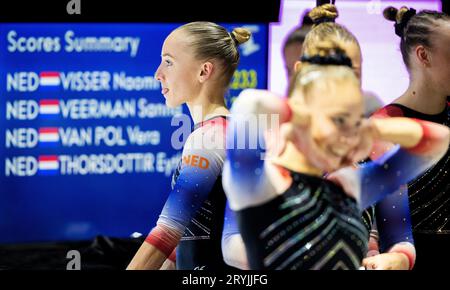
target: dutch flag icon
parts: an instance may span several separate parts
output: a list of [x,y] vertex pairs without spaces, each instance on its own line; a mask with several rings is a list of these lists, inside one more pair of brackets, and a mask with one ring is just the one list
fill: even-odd
[[42,175],[55,175],[58,173],[59,169],[59,163],[58,156],[56,155],[40,155],[38,159],[38,164],[39,174]]
[[43,127],[39,129],[39,139],[40,145],[45,146],[53,146],[57,145],[59,141],[59,137],[58,128],[56,127]]
[[40,88],[46,88],[50,89],[59,88],[61,82],[60,78],[60,74],[59,72],[51,71],[44,71],[39,74],[40,80]]
[[59,100],[55,99],[43,99],[39,101],[39,112],[42,117],[50,117],[59,115],[60,111]]

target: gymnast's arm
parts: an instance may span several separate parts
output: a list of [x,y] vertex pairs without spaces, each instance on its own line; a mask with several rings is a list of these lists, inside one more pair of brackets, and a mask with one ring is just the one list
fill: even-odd
[[408,197],[407,186],[401,186],[398,191],[387,196],[375,205],[376,219],[378,227],[380,251],[382,254],[378,257],[373,258],[378,268],[387,269],[412,269],[414,265],[416,257],[416,253],[413,239]]
[[[267,176],[264,164],[265,144],[264,137],[266,130],[272,130],[280,124],[291,120],[292,114],[291,110],[286,100],[267,91],[259,90],[249,89],[242,92],[233,104],[227,129],[226,146],[226,151],[227,157],[224,165],[223,178],[223,184],[229,203],[231,209],[237,211],[252,206],[262,204],[276,197],[276,193]],[[271,127],[271,122],[266,122],[272,117],[278,117],[278,123]],[[265,121],[261,121],[261,117],[266,117]]]
[[224,226],[222,236],[222,252],[225,263],[233,267],[243,270],[249,270],[249,268],[245,246],[239,231],[235,214],[230,208],[227,202],[225,213]]
[[174,249],[171,254],[167,258],[163,264],[160,268],[159,270],[176,270],[176,252],[177,248],[174,248]]
[[380,127],[378,131],[379,138],[394,143],[399,143],[403,148],[398,145],[386,153],[379,159],[363,164],[356,169],[344,168],[333,174],[332,179],[338,178],[339,182],[348,193],[358,199],[363,209],[382,200],[377,206],[377,223],[379,227],[381,247],[383,251],[390,253],[401,253],[407,256],[409,269],[413,267],[415,260],[415,250],[412,237],[408,198],[405,186],[400,186],[413,179],[438,161],[447,151],[449,139],[449,131],[445,126],[425,121],[403,118],[375,119],[375,125]]
[[394,118],[374,119],[374,128],[376,139],[384,140],[393,143],[397,144],[379,158],[355,167],[346,167],[330,174],[329,178],[338,182],[348,194],[354,197],[358,200],[361,209],[364,209],[380,201],[387,195],[397,191],[401,185],[405,184],[421,174],[441,159],[448,149],[449,141],[449,130],[446,126],[426,121],[401,117],[392,117]]
[[[367,268],[396,269],[413,269],[415,262],[416,254],[412,232],[412,227],[410,219],[409,202],[408,197],[407,184],[400,186],[397,192],[387,196],[375,205],[376,219],[379,226],[379,243],[381,254],[365,259],[363,262]],[[395,106],[388,106],[376,112],[372,118],[400,117],[403,116],[403,112]],[[375,142],[371,155],[372,159],[376,159],[395,145],[391,143],[383,141]]]
[[[221,172],[224,154],[218,154],[219,150],[206,150],[192,146],[185,146],[182,157],[183,163],[176,183],[167,200],[158,220],[155,229],[154,227],[126,269],[160,269],[165,260],[174,250],[182,236],[186,227],[197,210],[206,199],[214,184]],[[188,139],[186,144],[190,144],[193,140],[195,131]],[[200,163],[202,159],[202,166],[198,166]]]

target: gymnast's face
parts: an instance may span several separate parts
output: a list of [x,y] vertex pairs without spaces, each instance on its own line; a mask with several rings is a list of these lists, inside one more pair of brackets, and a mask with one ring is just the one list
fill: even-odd
[[431,49],[431,53],[429,71],[432,78],[436,86],[442,89],[442,93],[448,96],[450,95],[450,27],[450,21],[445,21],[443,20],[438,22],[440,25],[436,27],[436,32],[431,38],[432,45]]
[[313,87],[308,93],[306,106],[311,115],[311,136],[320,151],[320,154],[324,154],[329,162],[327,168],[319,168],[326,171],[335,170],[341,167],[353,163],[352,156],[357,152],[362,141],[364,109],[363,103],[363,99],[359,85],[352,81],[344,80],[339,82],[335,81],[331,81],[324,86]]
[[194,57],[194,53],[187,40],[187,33],[182,30],[175,30],[168,36],[164,42],[161,55],[162,59],[155,75],[157,80],[161,82],[162,92],[166,100],[166,105],[173,108],[187,102],[191,101],[199,94],[200,84],[198,80],[197,75],[201,62]]

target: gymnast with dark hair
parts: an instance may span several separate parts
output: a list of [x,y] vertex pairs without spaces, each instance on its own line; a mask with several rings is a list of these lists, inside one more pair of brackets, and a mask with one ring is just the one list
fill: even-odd
[[[399,9],[390,6],[384,10],[384,18],[394,22],[395,33],[400,37],[400,49],[404,62],[409,73],[409,85],[405,92],[390,104],[375,113],[373,117],[404,117],[415,118],[444,125],[448,127],[450,123],[450,114],[448,97],[450,93],[450,17],[444,13],[426,10],[419,12],[411,8],[403,7]],[[444,261],[450,260],[450,198],[449,173],[450,156],[448,152],[431,168],[407,184],[402,191],[409,196],[413,236],[417,253],[417,262],[414,269],[429,269],[437,266],[436,259]],[[374,158],[390,149],[392,144],[377,142]],[[377,208],[388,208],[389,197],[384,201],[378,203]],[[372,257],[369,262],[375,265],[379,263],[381,257]],[[386,223],[386,219],[376,219],[380,229]],[[391,212],[397,210],[390,207]],[[380,232],[380,237],[384,234]]]
[[313,24],[312,20],[308,14],[310,10],[306,10],[302,18],[301,25],[291,30],[284,40],[282,48],[283,58],[284,63],[285,67],[287,73],[288,83],[290,83],[295,73],[294,65],[299,59],[301,55],[303,42],[304,42],[306,35],[310,30]]

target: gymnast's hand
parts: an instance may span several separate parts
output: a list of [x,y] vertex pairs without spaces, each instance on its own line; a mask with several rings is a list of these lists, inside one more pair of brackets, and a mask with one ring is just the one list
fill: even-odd
[[331,122],[329,117],[323,114],[313,112],[299,100],[292,98],[288,100],[292,115],[289,121],[284,123],[278,128],[274,128],[270,131],[265,131],[265,137],[267,149],[266,153],[266,157],[276,157],[281,156],[284,152],[288,143],[293,144],[297,150],[305,156],[305,161],[314,167],[321,170],[330,172],[353,163],[368,156],[372,143],[370,122],[368,120],[359,128],[355,138],[353,132],[350,132],[352,136],[348,137],[340,130]]
[[365,269],[370,270],[409,270],[409,261],[406,255],[402,253],[393,252],[391,253],[385,253],[366,258],[363,261],[363,265]]
[[308,113],[305,112],[302,118],[303,119],[302,123],[290,122],[284,123],[280,126],[278,135],[274,134],[266,134],[266,140],[271,140],[268,152],[274,157],[281,156],[285,150],[288,143],[292,143],[298,151],[302,153],[310,164],[317,168],[324,170],[331,170],[340,164],[342,158],[335,156],[331,156],[324,151],[313,137],[311,131],[311,126],[304,120],[308,120]]
[[310,125],[310,121],[311,117],[309,112],[302,106],[298,102],[295,98],[288,99],[288,104],[291,112],[291,116],[289,121],[281,124],[279,127],[275,127],[265,131],[264,135],[266,146],[266,158],[275,158],[281,156],[284,152],[286,148],[287,143],[291,142],[296,144],[296,135],[301,134],[305,130],[307,131]]
[[377,135],[372,121],[368,119],[363,119],[361,127],[359,132],[360,136],[354,146],[352,150],[349,151],[345,157],[344,157],[340,167],[350,166],[356,163],[369,157],[375,139]]
[[367,119],[362,119],[359,126],[337,126],[331,120],[329,116],[317,112],[314,114],[304,109],[299,113],[299,106],[297,105],[291,122],[283,125],[280,130],[282,134],[281,143],[284,140],[292,141],[296,146],[307,158],[311,164],[320,169],[329,172],[351,165],[361,160],[365,159],[369,156],[374,140],[378,135],[374,121]]

